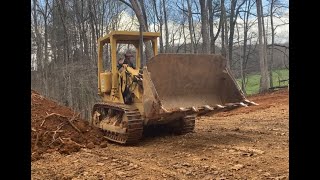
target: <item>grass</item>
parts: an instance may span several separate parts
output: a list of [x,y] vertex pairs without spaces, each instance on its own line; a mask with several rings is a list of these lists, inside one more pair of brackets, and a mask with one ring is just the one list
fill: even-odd
[[[246,91],[248,95],[255,94],[257,94],[259,91],[260,77],[262,76],[259,74],[252,74],[248,76],[248,81],[246,87]],[[289,79],[289,70],[287,69],[281,69],[279,70],[273,70],[273,86],[279,86],[279,80],[285,80]],[[280,86],[288,85],[288,81],[284,81],[286,82],[280,82]],[[236,80],[241,88],[241,78],[239,79]]]

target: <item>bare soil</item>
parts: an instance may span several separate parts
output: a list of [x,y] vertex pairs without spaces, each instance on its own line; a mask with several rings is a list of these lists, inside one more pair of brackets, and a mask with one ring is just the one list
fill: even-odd
[[[280,180],[289,178],[289,140],[288,136],[289,132],[288,93],[287,89],[249,97],[248,99],[258,103],[258,106],[243,107],[227,112],[223,112],[197,118],[195,132],[180,136],[174,135],[164,130],[154,129],[149,129],[140,143],[134,146],[125,146],[111,143],[105,148],[95,147],[91,149],[84,147],[75,152],[63,153],[58,146],[52,150],[41,154],[41,158],[31,162],[32,179],[150,179],[250,179],[275,179]],[[32,121],[39,123],[46,114],[35,115],[42,111],[59,113],[72,118],[73,114],[72,110],[66,110],[49,101],[45,100],[48,104],[36,106],[32,105]],[[66,131],[76,132],[71,126],[65,125]],[[85,146],[88,141],[87,134],[83,133],[80,137],[86,139]],[[41,100],[37,99],[31,103],[36,103]],[[53,125],[54,129],[60,122]],[[82,143],[75,138],[75,142]],[[39,126],[34,126],[38,131]],[[41,120],[33,120],[39,117]],[[35,98],[41,95],[37,94]],[[36,108],[41,108],[41,111]]]
[[[99,129],[91,127],[88,122],[83,120],[78,117],[79,114],[73,111],[69,108],[64,106],[58,105],[58,103],[54,101],[49,100],[45,98],[35,91],[31,91],[31,124],[32,128],[31,135],[31,161],[37,160],[41,158],[43,153],[48,153],[56,151],[64,154],[68,154],[79,151],[82,147],[89,148],[93,148],[96,146],[100,146],[101,143],[105,143],[105,139],[103,137],[103,133]],[[75,127],[71,126],[72,123]]]

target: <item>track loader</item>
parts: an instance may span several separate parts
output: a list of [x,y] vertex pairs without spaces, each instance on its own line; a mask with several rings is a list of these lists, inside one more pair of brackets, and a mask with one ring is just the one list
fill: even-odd
[[[91,124],[104,130],[106,139],[123,144],[131,144],[136,143],[141,139],[144,127],[151,125],[162,124],[166,124],[172,126],[175,132],[179,134],[185,134],[194,131],[195,125],[195,117],[213,112],[229,110],[241,106],[246,106],[255,104],[244,97],[235,80],[226,67],[226,60],[222,55],[206,54],[158,54],[157,43],[157,38],[160,37],[160,33],[152,32],[140,32],[114,31],[109,34],[98,39],[98,93],[103,100],[93,106]],[[126,63],[119,65],[117,61],[117,44],[132,44],[136,48],[135,67],[130,66]],[[145,65],[141,65],[141,48],[142,41],[151,41],[154,55]],[[109,43],[111,58],[111,71],[104,70],[103,65],[103,46]]]

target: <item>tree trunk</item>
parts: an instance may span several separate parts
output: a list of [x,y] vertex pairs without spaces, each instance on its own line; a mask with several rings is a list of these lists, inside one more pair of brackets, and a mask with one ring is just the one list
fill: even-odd
[[268,66],[265,62],[266,53],[265,48],[265,43],[262,41],[264,40],[263,33],[263,20],[262,22],[263,15],[261,9],[262,11],[262,5],[261,0],[256,0],[257,13],[258,21],[258,25],[259,43],[259,58],[261,74],[260,85],[260,93],[263,92],[267,91],[269,88],[269,81],[268,70]]
[[271,0],[270,16],[271,26],[271,33],[272,37],[271,44],[271,51],[270,64],[269,75],[270,83],[270,87],[273,87],[273,82],[272,69],[274,54],[274,41],[275,31],[273,21],[273,15],[274,1],[276,0]]
[[[136,0],[130,0],[133,10],[134,11],[136,15],[140,25],[143,32],[148,32],[148,28],[147,24],[144,23],[147,21],[145,21],[140,8]],[[145,51],[146,57],[146,59],[143,58],[143,62],[140,63],[143,65],[147,64],[146,63],[153,55],[151,44],[150,42],[146,42],[145,44],[146,48],[146,53]]]
[[208,13],[207,4],[205,0],[199,0],[201,9],[201,30],[203,43],[202,46],[202,53],[206,54],[210,54],[210,41],[208,29]]
[[34,25],[35,37],[37,49],[36,57],[37,65],[37,69],[41,70],[40,69],[40,66],[43,70],[44,66],[43,68],[44,65],[42,61],[43,54],[42,49],[42,41],[41,34],[38,27],[38,23],[37,10],[36,6],[37,2],[37,0],[33,0],[33,17]]
[[147,28],[148,26],[147,16],[146,13],[144,0],[140,0],[140,5],[142,13],[144,18],[143,17],[144,20],[144,22],[146,26]]
[[227,54],[226,45],[228,37],[227,39],[227,21],[226,17],[225,2],[224,0],[221,0],[221,10],[222,22],[221,26],[222,30],[221,39],[221,47],[222,45],[221,52],[222,56],[223,56],[227,59],[227,63],[226,63],[228,68],[230,68],[229,59],[228,61]]
[[166,0],[162,0],[163,6],[164,21],[165,25],[165,52],[168,53],[169,51],[169,36],[168,23],[166,3]]
[[190,49],[191,53],[195,53],[194,44],[193,33],[194,35],[193,28],[193,20],[192,16],[191,5],[190,0],[187,0],[188,12],[188,26],[189,28],[190,42],[191,40],[190,45]]
[[214,36],[213,23],[213,19],[214,13],[212,7],[212,0],[208,0],[207,3],[208,1],[209,18],[209,25],[210,41],[211,53],[215,53],[215,41]]
[[157,7],[156,0],[153,0],[153,4],[155,12],[156,17],[159,23],[159,26],[161,37],[159,37],[160,49],[160,53],[163,53],[164,52],[163,41],[162,37],[163,35],[162,29],[163,27],[162,10],[162,1],[160,1],[160,16],[158,13]]
[[233,62],[233,40],[235,24],[234,19],[235,13],[235,9],[237,1],[238,0],[231,0],[231,6],[229,22],[230,27],[229,32],[230,32],[228,44],[228,60],[230,64]]

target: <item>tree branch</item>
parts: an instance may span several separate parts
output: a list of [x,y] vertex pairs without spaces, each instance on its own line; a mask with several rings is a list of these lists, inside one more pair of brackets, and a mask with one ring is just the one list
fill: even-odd
[[275,26],[274,30],[276,30],[278,27],[289,24],[290,23],[286,23],[282,24]]
[[[284,46],[286,45],[274,44],[273,46],[283,47],[287,49],[290,47]],[[270,48],[271,45],[272,47],[271,43],[269,46],[268,44],[268,48]]]
[[129,3],[124,0],[118,0],[121,2],[125,4],[132,9],[133,9],[133,8]]
[[[176,5],[178,8],[179,9],[185,13],[188,13],[188,11],[180,7],[176,1]],[[199,12],[193,13],[195,12],[191,12],[191,14],[201,14]]]

